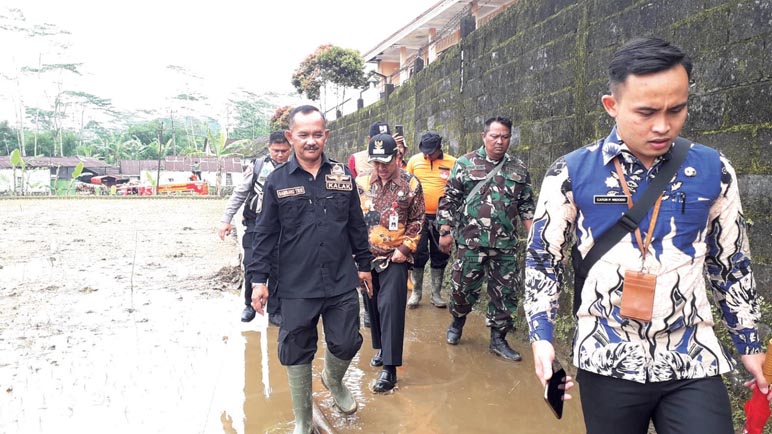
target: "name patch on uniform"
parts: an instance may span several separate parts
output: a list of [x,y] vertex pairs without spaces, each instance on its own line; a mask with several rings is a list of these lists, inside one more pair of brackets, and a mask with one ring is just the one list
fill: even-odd
[[594,204],[626,204],[628,200],[626,196],[612,195],[593,195]]
[[350,175],[341,176],[331,175],[325,175],[325,181],[326,189],[330,190],[349,191],[353,191],[353,186]]
[[277,190],[277,194],[278,198],[283,198],[305,194],[304,186],[299,186],[297,187],[293,187],[282,189]]

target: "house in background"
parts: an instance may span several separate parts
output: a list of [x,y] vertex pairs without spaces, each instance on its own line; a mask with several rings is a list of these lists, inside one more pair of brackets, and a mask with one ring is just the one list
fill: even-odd
[[[430,8],[397,30],[373,48],[362,54],[367,70],[372,71],[377,78],[371,80],[372,86],[360,92],[359,99],[352,98],[344,103],[341,109],[341,115],[349,114],[385,98],[422,69],[439,58],[444,51],[456,45],[474,30],[487,24],[493,18],[514,4],[518,0],[439,0]],[[324,113],[328,120],[335,120],[337,115],[334,108]]]
[[0,157],[0,194],[8,194],[12,192],[19,195],[40,195],[49,194],[50,190],[51,176],[48,167],[35,167],[25,163],[25,170],[18,167],[14,168],[10,163],[10,157]]
[[68,188],[74,172],[79,164],[83,163],[83,174],[103,175],[112,174],[118,174],[118,168],[96,158],[84,157],[23,157],[25,164],[25,171],[22,179],[21,169],[17,168],[15,174],[9,156],[0,156],[0,193],[14,191],[18,194],[50,194],[52,189],[61,192]]
[[[242,182],[242,163],[240,158],[236,157],[221,158],[211,157],[167,156],[161,161],[159,185],[175,183],[181,183],[190,181],[193,174],[194,163],[198,162],[203,180],[210,185],[217,185],[217,176],[220,172],[220,186],[230,186]],[[142,183],[155,184],[155,180],[159,175],[158,160],[120,160],[120,173]]]

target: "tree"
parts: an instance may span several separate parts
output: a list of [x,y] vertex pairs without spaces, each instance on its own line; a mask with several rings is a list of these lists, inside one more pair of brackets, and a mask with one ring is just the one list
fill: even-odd
[[[262,96],[246,90],[241,90],[240,92],[229,99],[227,112],[226,127],[231,137],[236,138],[246,138],[253,139],[265,135],[269,132],[267,120],[271,104]],[[233,112],[233,124],[231,124],[231,112]]]
[[284,130],[289,129],[289,114],[293,108],[292,106],[286,105],[276,109],[270,120],[270,127],[271,131]]
[[[33,24],[28,22],[20,9],[6,8],[0,11],[0,34],[5,47],[22,46],[30,47],[21,54],[11,51],[10,60],[0,63],[0,77],[13,83],[18,93],[12,97],[17,125],[16,129],[18,148],[24,157],[25,153],[25,131],[26,105],[31,96],[25,91],[31,87],[27,80],[33,77],[38,80],[34,86],[39,93],[47,94],[46,84],[41,79],[44,74],[53,71],[60,71],[57,95],[61,93],[62,81],[61,70],[66,69],[78,74],[74,64],[66,63],[43,62],[44,58],[58,60],[67,54],[68,43],[65,39],[71,34],[51,24]],[[60,150],[62,147],[61,135],[59,136]],[[26,66],[34,61],[35,67]]]
[[[304,94],[311,100],[319,100],[322,88],[325,87],[325,94],[328,85],[332,85],[336,100],[336,111],[345,101],[345,92],[347,88],[361,89],[368,85],[367,76],[364,71],[364,62],[358,51],[351,49],[346,49],[328,44],[318,47],[316,51],[301,62],[292,77],[292,83],[299,94]],[[323,112],[325,109],[325,101],[321,101]]]
[[24,193],[24,177],[26,165],[22,158],[21,154],[18,149],[14,149],[11,153],[10,158],[10,162],[13,168],[13,190],[15,195],[17,190],[16,181],[17,181],[16,170],[18,166],[21,170],[22,178],[22,182],[20,188],[21,195],[25,194]]
[[223,158],[235,155],[233,151],[239,149],[251,140],[247,139],[242,139],[229,143],[227,139],[227,133],[224,128],[221,128],[215,133],[210,130],[207,131],[207,136],[209,155],[215,155],[218,164],[217,168],[216,187],[216,193],[219,197],[222,183]]

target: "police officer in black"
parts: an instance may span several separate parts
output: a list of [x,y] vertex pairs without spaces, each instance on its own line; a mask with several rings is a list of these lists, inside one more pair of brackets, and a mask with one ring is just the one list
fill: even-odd
[[[283,131],[275,131],[270,134],[268,147],[269,155],[252,161],[244,172],[243,182],[233,191],[217,229],[218,234],[221,240],[231,233],[232,227],[231,222],[238,209],[243,205],[243,217],[242,221],[245,227],[245,232],[242,238],[242,246],[244,250],[243,262],[245,270],[245,307],[241,315],[241,322],[251,322],[255,316],[255,311],[251,304],[252,293],[251,276],[247,272],[247,265],[252,262],[256,221],[261,211],[263,187],[268,175],[279,165],[285,163],[290,157],[291,149]],[[281,316],[279,304],[275,289],[277,281],[274,269],[267,283],[271,286],[271,296],[268,303],[269,323],[278,326],[281,322]]]
[[[359,330],[359,306],[356,288],[360,283],[372,291],[371,266],[373,255],[369,251],[367,227],[361,210],[359,196],[350,172],[344,165],[328,158],[323,152],[329,133],[324,116],[316,107],[305,105],[294,108],[289,115],[289,129],[285,134],[295,151],[295,158],[275,169],[268,177],[265,183],[261,218],[257,222],[254,257],[248,268],[253,272],[253,307],[261,316],[269,294],[266,285],[272,261],[278,262],[278,295],[283,315],[278,344],[280,362],[286,366],[295,416],[295,434],[305,434],[313,431],[311,393],[312,363],[317,347],[317,322],[322,315],[327,350],[321,379],[332,395],[336,406],[346,415],[357,411],[357,403],[342,381],[351,360],[360,348],[363,340]],[[274,248],[278,249],[276,260],[273,256]]]

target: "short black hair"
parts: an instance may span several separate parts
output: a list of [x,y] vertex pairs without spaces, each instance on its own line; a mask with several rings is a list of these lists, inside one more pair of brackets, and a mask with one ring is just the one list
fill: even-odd
[[294,118],[296,114],[300,112],[300,113],[307,114],[314,112],[318,112],[321,116],[323,121],[323,125],[326,129],[327,123],[326,118],[322,112],[316,107],[311,105],[302,105],[292,109],[289,114],[288,117],[289,124],[288,125],[290,130],[292,129],[294,122]]
[[284,131],[274,131],[270,133],[269,144],[280,144],[289,143],[285,135]]
[[608,67],[609,83],[609,89],[613,92],[616,86],[625,82],[629,75],[644,75],[668,70],[679,64],[685,68],[688,78],[691,78],[692,64],[691,59],[678,47],[665,40],[653,37],[635,39],[620,47],[613,55]]
[[500,123],[505,126],[511,131],[512,127],[512,121],[508,118],[500,116],[493,116],[485,121],[485,127],[484,132],[488,132],[490,125],[494,122]]

